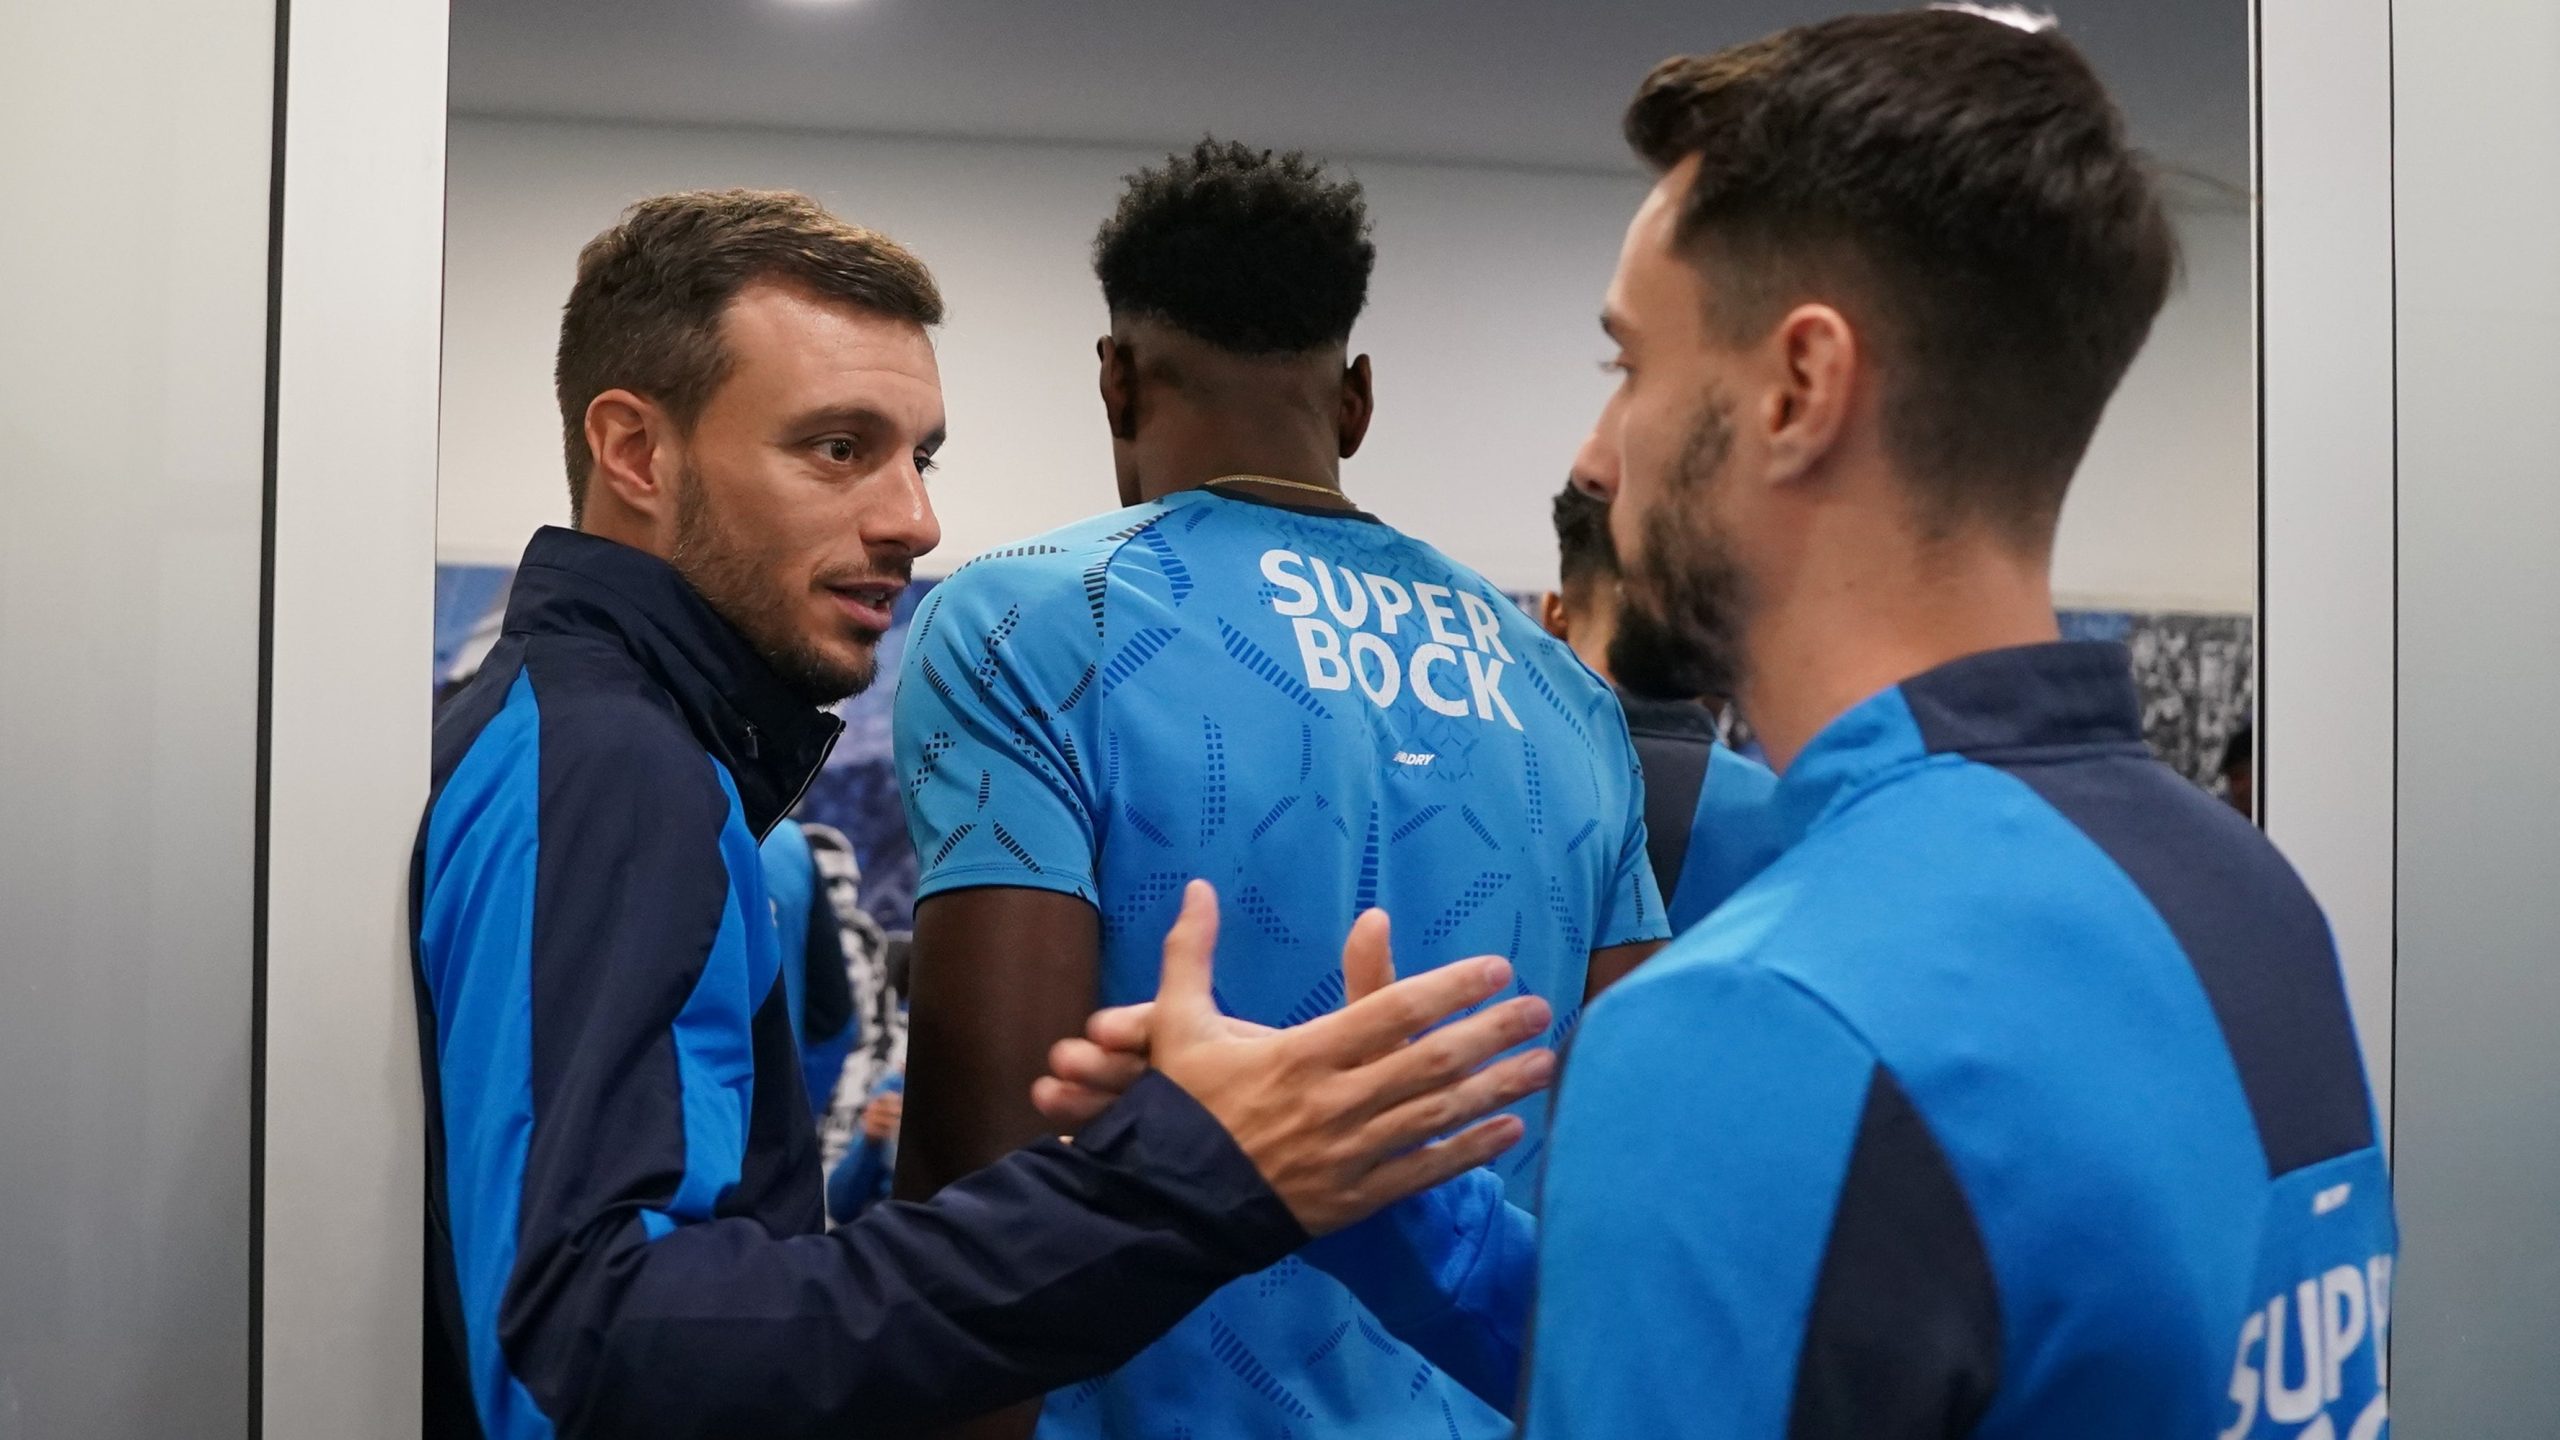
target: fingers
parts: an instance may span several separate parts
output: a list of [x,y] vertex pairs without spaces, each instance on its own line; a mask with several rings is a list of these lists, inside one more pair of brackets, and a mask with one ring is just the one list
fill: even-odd
[[[1539,997],[1520,997],[1433,1031],[1398,1051],[1378,1059],[1356,1072],[1370,1087],[1377,1114],[1450,1087],[1505,1050],[1542,1035],[1551,1021],[1550,1007]],[[1436,1129],[1446,1130],[1474,1116],[1454,1116]]]
[[1088,1020],[1084,1036],[1094,1044],[1104,1049],[1144,1056],[1149,1049],[1154,1012],[1152,1002],[1097,1011]]
[[1031,1102],[1046,1121],[1064,1131],[1079,1130],[1098,1118],[1118,1100],[1119,1092],[1093,1089],[1045,1076],[1034,1082],[1031,1088]]
[[1395,980],[1387,912],[1374,908],[1365,912],[1355,921],[1342,951],[1342,969],[1345,986],[1345,1005],[1353,1004],[1385,988]]
[[1143,1055],[1105,1048],[1083,1039],[1070,1037],[1057,1042],[1051,1048],[1048,1057],[1050,1075],[1067,1083],[1089,1089],[1118,1093],[1125,1092],[1146,1072],[1147,1062]]
[[1498,993],[1511,980],[1511,966],[1497,956],[1452,963],[1392,984],[1336,1012],[1298,1026],[1294,1034],[1310,1059],[1343,1067],[1357,1065],[1396,1046],[1451,1015]]
[[1360,1142],[1378,1153],[1392,1155],[1439,1137],[1532,1095],[1552,1083],[1557,1065],[1554,1052],[1541,1048],[1489,1065],[1456,1083],[1431,1089],[1380,1113],[1363,1128]]
[[1031,1093],[1033,1104],[1046,1119],[1067,1129],[1080,1128],[1105,1110],[1141,1078],[1148,1068],[1145,1054],[1104,1047],[1089,1040],[1071,1037],[1055,1043],[1049,1053],[1050,1074],[1034,1082]]
[[1424,1191],[1484,1165],[1515,1145],[1525,1135],[1525,1125],[1517,1116],[1497,1114],[1452,1137],[1408,1152],[1373,1169],[1360,1186],[1358,1211],[1344,1219],[1346,1225],[1407,1196]]
[[1186,887],[1180,912],[1163,945],[1163,962],[1156,1002],[1159,1016],[1205,1019],[1216,1013],[1211,991],[1214,949],[1218,930],[1218,907],[1214,889],[1205,880],[1193,879]]

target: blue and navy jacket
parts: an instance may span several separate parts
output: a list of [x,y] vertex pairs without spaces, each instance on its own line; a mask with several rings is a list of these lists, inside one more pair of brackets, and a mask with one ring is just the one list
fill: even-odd
[[1883,692],[1838,718],[1793,762],[1769,803],[1778,859],[1591,1008],[1558,1094],[1540,1237],[1493,1196],[1446,1187],[1356,1231],[1380,1318],[1476,1386],[1498,1391],[1517,1375],[1533,1247],[1538,1290],[1526,1433],[1543,1437],[2262,1437],[2376,1440],[2388,1433],[2385,1366],[2395,1234],[2390,1187],[2333,944],[2317,904],[2263,836],[2147,753],[2126,654],[2114,645],[2050,645],[1972,656]]
[[438,1438],[900,1434],[1016,1401],[1122,1363],[1222,1284],[1275,1262],[1305,1236],[1218,1124],[1171,1083],[1152,1076],[1072,1146],[1032,1146],[921,1205],[884,1204],[835,1232],[825,1230],[817,1153],[758,844],[813,775],[837,734],[837,721],[796,698],[741,637],[662,561],[596,537],[545,529],[523,557],[500,640],[476,679],[438,712],[432,792],[412,872],[416,969],[429,1124],[426,1435]]

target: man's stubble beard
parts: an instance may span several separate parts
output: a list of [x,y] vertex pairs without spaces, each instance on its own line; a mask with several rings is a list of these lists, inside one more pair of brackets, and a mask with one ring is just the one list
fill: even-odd
[[1638,698],[1661,701],[1684,700],[1724,696],[1720,684],[1724,677],[1679,636],[1649,612],[1622,597],[1615,627],[1605,649],[1607,672],[1619,689]]
[[813,707],[826,708],[869,687],[875,677],[877,636],[859,661],[849,666],[830,657],[808,642],[794,627],[792,617],[800,599],[769,563],[737,539],[719,516],[701,472],[688,460],[680,473],[676,503],[676,535],[668,561],[722,618],[739,631],[788,688]]
[[1731,405],[1710,393],[1695,412],[1678,461],[1633,554],[1627,559],[1621,634],[1632,623],[1637,639],[1628,643],[1660,650],[1678,659],[1677,678],[1696,692],[1729,699],[1739,692],[1747,673],[1740,632],[1750,604],[1746,583],[1729,541],[1710,519],[1712,498],[1732,448]]

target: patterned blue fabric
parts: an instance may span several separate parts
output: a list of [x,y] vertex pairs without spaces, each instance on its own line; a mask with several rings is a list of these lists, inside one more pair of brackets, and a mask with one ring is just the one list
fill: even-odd
[[[1354,917],[1374,905],[1392,912],[1401,973],[1493,952],[1515,961],[1519,990],[1551,1001],[1560,1044],[1577,1016],[1590,951],[1668,934],[1646,853],[1640,777],[1621,711],[1607,687],[1485,581],[1418,541],[1373,520],[1193,492],[1097,519],[981,558],[938,587],[919,614],[900,684],[897,736],[923,896],[979,885],[1042,888],[1091,900],[1102,914],[1102,1003],[1146,999],[1184,883],[1205,875],[1224,897],[1218,997],[1229,1013],[1276,1025],[1303,1021],[1340,1005],[1339,947]],[[1294,1259],[1226,1290],[1116,1376],[1052,1396],[1042,1436],[1460,1437],[1506,1433],[1506,1419],[1393,1338],[1331,1278]],[[1519,1106],[1532,1135],[1500,1164],[1513,1200],[1533,1201],[1546,1111],[1543,1098]]]

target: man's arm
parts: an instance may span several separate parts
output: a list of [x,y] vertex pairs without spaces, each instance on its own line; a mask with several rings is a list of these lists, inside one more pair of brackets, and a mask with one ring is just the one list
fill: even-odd
[[[1346,1286],[1391,1332],[1495,1409],[1510,1413],[1518,1398],[1536,1256],[1537,1220],[1505,1199],[1500,1178],[1480,1168],[1408,1197],[1305,1247],[1300,1256]],[[1051,1071],[1033,1087],[1034,1102],[1051,1126],[1070,1131],[1090,1122],[1147,1073],[1153,1005],[1141,1004],[1096,1013],[1083,1035],[1054,1049]],[[1258,1030],[1248,1022],[1229,1021],[1240,1030]]]
[[[1012,887],[981,887],[931,895],[916,907],[907,1082],[916,1101],[904,1122],[894,1185],[899,1198],[920,1200],[1050,1132],[1028,1100],[1031,1085],[1044,1071],[1052,1044],[1075,1033],[1097,1001],[1100,917],[1081,896]],[[1023,1440],[1034,1432],[1040,1407],[1037,1401],[975,1418],[944,1433],[944,1440]]]
[[1365,1221],[1310,1244],[1301,1257],[1340,1282],[1393,1334],[1490,1406],[1508,1415],[1517,1406],[1535,1280],[1538,1233],[1536,1217],[1507,1201],[1500,1178],[1488,1170],[1475,1170],[1388,1207]]
[[1021,888],[985,887],[940,893],[923,900],[916,909],[907,1086],[911,1098],[902,1132],[897,1185],[900,1198],[922,1199],[1024,1144],[1055,1133],[1029,1102],[1030,1087],[1046,1070],[1046,1056],[1053,1043],[1077,1033],[1096,1004],[1100,927],[1094,907],[1079,896]]
[[1557,1106],[1544,1195],[1537,1314],[1524,1434],[1539,1439],[1674,1434],[1777,1440],[1968,1433],[1990,1402],[2001,1363],[1997,1291],[1964,1191],[1909,1094],[1835,1011],[1782,975],[1747,960],[1649,971],[1587,1016]]
[[[837,1232],[779,1237],[757,1220],[723,1214],[721,1172],[743,1161],[749,1020],[780,1012],[778,977],[757,981],[731,878],[758,863],[704,760],[601,733],[544,757],[536,844],[532,782],[459,774],[447,792],[467,820],[429,827],[420,956],[435,1020],[452,1240],[476,1408],[489,1434],[790,1436],[916,1430],[1120,1365],[1216,1288],[1396,1196],[1486,1160],[1520,1133],[1506,1117],[1433,1139],[1538,1087],[1544,1076],[1518,1059],[1474,1067],[1545,1028],[1543,1005],[1497,1005],[1405,1045],[1435,1020],[1500,992],[1507,966],[1452,966],[1292,1033],[1229,1037],[1207,996],[1213,912],[1195,895],[1182,946],[1168,939],[1166,988],[1189,1017],[1159,1044],[1162,1075],[1078,1137],[1018,1152],[923,1205],[885,1205]],[[530,703],[516,740],[530,748]]]
[[[1388,1330],[1492,1407],[1510,1413],[1517,1401],[1536,1269],[1538,1226],[1536,1216],[1508,1202],[1500,1178],[1480,1169],[1394,1204],[1370,1218],[1307,1246],[1301,1257],[1345,1285]],[[1072,1129],[1145,1071],[1146,1007],[1130,1007],[1095,1015],[1082,1036],[1053,1050],[1051,1064],[1033,1086],[1036,1106],[1051,1127]],[[1660,949],[1660,942],[1645,942],[1594,953],[1589,993],[1593,997]],[[1355,1000],[1365,991],[1355,982],[1347,992]]]
[[[1091,731],[1103,637],[1086,604],[1082,559],[1041,553],[973,563],[935,589],[909,638],[894,726],[910,835],[920,862],[909,1031],[909,1105],[895,1184],[898,1196],[919,1199],[1049,1131],[1025,1099],[1050,1044],[1073,1033],[1097,1001],[1099,960],[1096,803],[1086,765],[1102,757]],[[968,1425],[944,1440],[1024,1440],[1036,1422],[1037,1405]]]
[[1584,1000],[1586,1006],[1660,950],[1665,942],[1657,939],[1610,947],[1595,952],[1590,956]]

